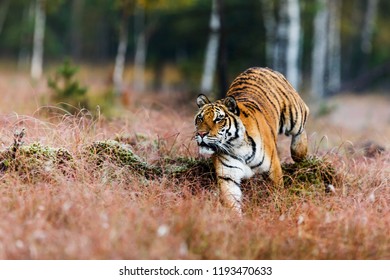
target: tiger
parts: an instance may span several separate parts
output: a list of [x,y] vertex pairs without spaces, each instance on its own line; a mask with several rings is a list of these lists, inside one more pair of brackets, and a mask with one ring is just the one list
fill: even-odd
[[258,173],[265,173],[273,186],[283,186],[282,169],[277,150],[277,134],[284,134],[292,137],[290,148],[292,160],[299,162],[307,158],[308,148],[307,134],[305,128],[309,113],[309,109],[297,92],[282,74],[269,68],[252,67],[239,74],[232,82],[224,98],[211,103],[206,95],[200,93],[196,100],[198,111],[195,115],[195,138],[201,155],[211,155],[212,161],[215,168],[217,183],[222,202],[242,215],[242,192],[240,186],[243,179],[247,179]]

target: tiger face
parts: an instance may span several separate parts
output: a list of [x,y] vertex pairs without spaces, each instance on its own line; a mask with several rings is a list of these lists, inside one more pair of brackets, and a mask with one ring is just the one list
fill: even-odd
[[239,110],[236,102],[234,98],[230,97],[211,103],[207,97],[201,94],[197,99],[197,104],[200,110],[195,117],[195,122],[196,132],[195,139],[199,147],[199,152],[202,154],[211,155],[215,153],[224,153],[229,154],[236,143],[242,140],[245,129],[239,117]]

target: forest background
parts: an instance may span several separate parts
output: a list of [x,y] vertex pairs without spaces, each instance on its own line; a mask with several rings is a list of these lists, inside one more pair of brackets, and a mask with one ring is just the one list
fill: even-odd
[[149,0],[75,0],[71,1],[57,0],[2,0],[0,4],[0,60],[8,62],[7,66],[23,71],[30,71],[33,79],[39,79],[43,71],[51,65],[60,63],[64,58],[71,58],[76,65],[93,64],[112,66],[107,71],[107,77],[111,76],[116,91],[172,90],[212,92],[222,97],[229,83],[238,73],[251,66],[265,66],[273,68],[284,74],[299,91],[304,89],[314,97],[319,98],[343,91],[366,91],[373,88],[381,90],[390,86],[387,81],[390,65],[390,36],[388,30],[390,20],[387,15],[390,8],[389,1],[371,0],[340,1],[330,0],[303,1],[295,0],[252,0],[248,1],[230,0]]

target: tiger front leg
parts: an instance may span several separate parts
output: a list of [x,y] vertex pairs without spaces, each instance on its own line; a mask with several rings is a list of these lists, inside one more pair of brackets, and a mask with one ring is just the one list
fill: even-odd
[[280,160],[278,155],[276,151],[273,154],[272,161],[271,159],[271,164],[269,172],[269,177],[272,182],[272,183],[274,186],[283,187],[283,175]]
[[218,176],[217,178],[218,186],[220,190],[221,194],[221,198],[224,204],[231,209],[232,209],[240,215],[242,214],[241,204],[242,200],[242,193],[240,187],[240,182],[236,180],[226,176]]

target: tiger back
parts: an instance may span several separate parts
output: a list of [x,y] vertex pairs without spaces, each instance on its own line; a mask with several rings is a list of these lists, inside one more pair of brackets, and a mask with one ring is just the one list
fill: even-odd
[[299,161],[305,158],[307,154],[307,140],[305,125],[309,112],[308,108],[299,95],[283,75],[268,68],[250,68],[239,75],[231,84],[225,98],[211,103],[205,95],[199,95],[197,99],[199,110],[195,118],[196,134],[195,138],[198,144],[200,153],[212,155],[217,177],[217,181],[223,201],[229,206],[241,213],[241,203],[242,197],[240,185],[242,179],[249,178],[256,172],[267,173],[272,183],[277,186],[283,185],[281,164],[277,152],[277,134],[284,134],[292,137],[290,148],[293,161]]

